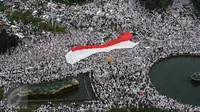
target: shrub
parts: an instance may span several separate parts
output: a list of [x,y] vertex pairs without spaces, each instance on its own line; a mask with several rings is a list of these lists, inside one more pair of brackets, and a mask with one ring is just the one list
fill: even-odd
[[173,3],[172,2],[171,0],[140,0],[141,3],[144,7],[145,5],[145,8],[152,10],[165,8]]
[[194,6],[199,13],[200,11],[200,0],[191,0]]
[[7,34],[5,29],[3,29],[0,34],[0,54],[2,54],[8,51],[8,49],[10,54],[13,47],[14,49],[17,45],[18,47],[18,37],[17,37],[13,35],[10,36]]

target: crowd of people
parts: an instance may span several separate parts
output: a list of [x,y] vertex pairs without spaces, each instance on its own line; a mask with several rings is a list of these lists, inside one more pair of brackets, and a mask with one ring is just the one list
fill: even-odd
[[[198,38],[200,34],[200,22],[194,14],[194,10],[190,2],[186,2],[188,7],[181,7],[181,10],[177,10],[170,7],[162,13],[159,13],[155,11],[149,11],[142,7],[137,0],[126,0],[118,1],[108,0],[105,2],[102,0],[97,0],[84,6],[68,6],[62,5],[65,17],[67,21],[64,24],[70,28],[71,34],[60,34],[54,35],[49,32],[35,37],[34,42],[28,41],[25,38],[24,44],[17,47],[10,56],[9,54],[0,55],[0,86],[4,87],[5,93],[14,85],[39,83],[45,81],[51,81],[57,79],[61,79],[76,75],[83,72],[87,72],[84,70],[93,70],[93,80],[96,93],[95,93],[99,100],[98,102],[89,102],[77,107],[73,104],[69,106],[62,104],[57,108],[47,105],[42,105],[36,110],[39,111],[52,110],[57,111],[61,110],[66,111],[80,111],[80,112],[92,109],[101,111],[116,107],[155,107],[163,109],[179,111],[200,111],[200,107],[189,104],[184,104],[159,93],[153,85],[148,75],[149,70],[154,63],[161,59],[169,56],[187,53],[188,54],[198,54],[200,49],[199,45],[200,39]],[[82,45],[89,43],[99,44],[102,43],[102,39],[111,34],[112,35],[110,39],[116,39],[118,35],[126,31],[131,31],[134,35],[133,41],[140,43],[132,49],[115,50],[105,53],[101,53],[95,54],[72,65],[66,63],[65,55],[73,46]],[[0,101],[0,108],[4,110],[14,111],[18,108],[11,108],[5,104],[5,101]],[[32,2],[30,1],[24,2],[24,6],[31,8],[36,2]],[[112,58],[113,60],[110,64],[105,60],[108,58]],[[47,14],[51,7],[45,7],[47,12],[42,12]],[[113,27],[116,25],[120,26],[113,30]],[[59,9],[55,9],[54,12],[59,12]],[[180,4],[172,4],[179,7]]]

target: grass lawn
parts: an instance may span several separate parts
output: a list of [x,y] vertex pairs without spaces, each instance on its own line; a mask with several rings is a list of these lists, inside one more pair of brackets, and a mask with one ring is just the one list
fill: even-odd
[[31,112],[37,109],[36,108],[35,106],[30,106],[32,107],[22,108],[21,108],[17,111],[20,112]]

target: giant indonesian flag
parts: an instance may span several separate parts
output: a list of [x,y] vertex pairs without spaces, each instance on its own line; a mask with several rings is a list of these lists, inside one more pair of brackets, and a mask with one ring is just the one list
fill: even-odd
[[125,32],[116,39],[114,40],[112,40],[104,44],[100,45],[96,45],[82,46],[77,46],[71,49],[72,50],[68,52],[65,57],[66,57],[67,62],[71,64],[74,64],[79,61],[83,59],[92,55],[93,54],[101,52],[108,52],[115,49],[119,49],[132,48],[136,45],[139,43],[136,43],[132,42],[129,40],[133,38],[133,35],[129,32]]

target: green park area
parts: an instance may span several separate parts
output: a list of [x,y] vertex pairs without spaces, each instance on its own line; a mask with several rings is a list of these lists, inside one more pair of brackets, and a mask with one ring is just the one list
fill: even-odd
[[30,24],[28,23],[32,24],[32,26],[42,31],[42,30],[47,31],[49,31],[55,34],[62,33],[68,33],[69,31],[69,29],[67,27],[60,23],[56,22],[55,21],[53,27],[52,24],[50,21],[46,21],[40,18],[36,17],[35,17],[30,13],[32,12],[21,12],[15,11],[11,13],[10,13],[8,17],[10,21],[15,21],[20,22],[20,21],[25,24]]

